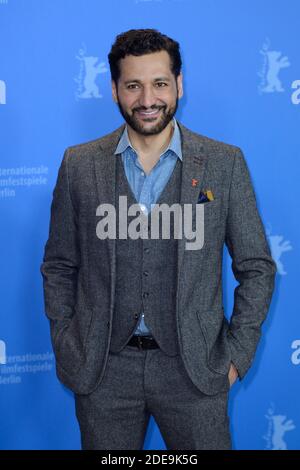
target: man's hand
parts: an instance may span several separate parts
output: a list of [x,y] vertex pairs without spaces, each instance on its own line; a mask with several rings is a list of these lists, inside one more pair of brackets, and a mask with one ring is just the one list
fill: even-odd
[[230,388],[237,379],[238,377],[238,372],[234,364],[231,361],[231,364],[228,376],[230,384]]

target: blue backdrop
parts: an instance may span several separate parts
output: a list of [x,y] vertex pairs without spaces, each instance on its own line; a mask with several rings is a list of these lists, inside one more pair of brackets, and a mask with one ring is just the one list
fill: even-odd
[[[176,118],[196,132],[240,146],[243,150],[251,172],[261,213],[278,271],[276,289],[253,367],[241,383],[236,383],[230,391],[229,410],[234,449],[300,449],[300,410],[299,406],[300,336],[299,306],[296,298],[299,269],[299,146],[300,112],[299,0],[264,0],[108,0],[0,0],[0,188],[1,220],[0,243],[1,248],[0,345],[0,449],[78,449],[80,445],[79,428],[75,417],[73,396],[56,379],[48,322],[44,314],[42,280],[39,270],[47,237],[52,193],[65,147],[103,136],[124,122],[112,98],[107,55],[116,35],[131,28],[156,28],[180,42],[183,60],[184,96],[180,103]],[[232,311],[234,285],[229,254],[224,251],[224,303],[227,316]],[[151,419],[144,449],[166,449],[155,422]]]

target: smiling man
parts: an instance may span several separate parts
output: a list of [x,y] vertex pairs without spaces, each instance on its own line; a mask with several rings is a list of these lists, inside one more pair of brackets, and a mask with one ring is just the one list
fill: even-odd
[[[128,125],[128,137],[132,146],[136,151],[142,166],[147,175],[167,148],[173,133],[174,128],[172,120],[178,107],[178,100],[183,96],[182,77],[181,71],[176,77],[171,69],[171,59],[167,51],[164,50],[141,56],[127,56],[121,60],[122,74],[117,81],[112,80],[113,99],[118,105],[121,113]],[[113,51],[111,56],[113,61]]]
[[[109,54],[113,98],[125,121],[118,129],[96,140],[66,149],[53,195],[49,236],[41,269],[44,279],[45,309],[49,320],[59,379],[74,392],[83,449],[142,449],[150,415],[154,416],[168,449],[231,449],[228,410],[228,396],[230,388],[237,378],[243,379],[252,363],[273,292],[275,268],[258,211],[249,171],[242,152],[238,147],[217,141],[191,131],[175,118],[178,102],[183,95],[183,81],[179,43],[153,29],[129,30],[117,36]],[[150,217],[154,203],[167,207],[191,205],[193,209],[204,207],[204,245],[198,250],[185,250],[186,239],[117,236],[100,239],[96,233],[99,204],[113,205],[118,215],[120,198],[126,197],[130,207],[138,203],[151,232]],[[232,269],[238,284],[235,290],[233,311],[228,322],[222,304],[222,256],[225,244],[232,258]],[[169,222],[172,235],[176,220],[174,216]]]

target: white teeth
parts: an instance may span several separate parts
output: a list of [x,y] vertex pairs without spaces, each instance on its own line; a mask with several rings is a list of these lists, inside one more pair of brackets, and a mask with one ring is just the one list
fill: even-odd
[[157,110],[156,110],[152,112],[140,112],[140,114],[150,115],[155,114],[159,111]]

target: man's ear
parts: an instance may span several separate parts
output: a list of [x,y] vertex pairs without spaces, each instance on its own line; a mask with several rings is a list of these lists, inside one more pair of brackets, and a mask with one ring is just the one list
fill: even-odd
[[177,78],[177,82],[178,96],[179,100],[183,95],[183,75],[181,71]]
[[115,103],[118,103],[117,91],[117,87],[115,81],[113,80],[111,81],[112,89],[112,96]]

